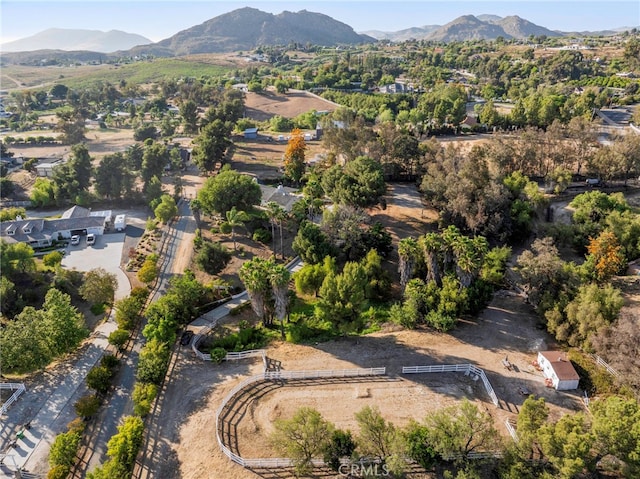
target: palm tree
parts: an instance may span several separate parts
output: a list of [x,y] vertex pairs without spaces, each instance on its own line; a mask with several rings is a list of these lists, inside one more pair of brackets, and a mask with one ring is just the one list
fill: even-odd
[[278,203],[272,201],[266,204],[266,214],[269,219],[271,225],[272,241],[273,256],[276,257],[276,243],[275,228],[278,223],[278,218],[281,216],[282,208]]
[[284,221],[287,217],[287,213],[278,203],[274,202],[268,202],[266,213],[270,220],[272,227],[272,235],[274,239],[273,247],[274,257],[276,256],[275,243],[275,228],[276,224],[279,228],[280,242],[280,252],[282,259],[284,259],[283,246],[283,225]]
[[449,270],[452,267],[454,250],[453,252],[455,243],[457,242],[461,235],[459,230],[455,225],[451,225],[442,231],[441,236],[443,243],[443,268],[445,272]]
[[409,280],[411,279],[419,253],[419,247],[417,241],[412,238],[405,238],[400,241],[398,247],[399,261],[400,284],[403,293]]
[[227,226],[231,228],[231,235],[234,247],[234,251],[236,250],[235,231],[236,227],[244,226],[244,222],[247,221],[248,217],[244,211],[238,211],[235,206],[231,210],[226,211],[226,222]]
[[441,284],[441,274],[439,260],[439,254],[442,249],[442,238],[436,233],[428,233],[420,239],[427,265],[427,281],[434,280],[439,287]]
[[281,325],[281,334],[284,340],[284,319],[287,314],[289,301],[289,284],[291,277],[290,272],[283,266],[274,264],[271,268],[269,279],[272,287],[274,302],[274,317],[279,320]]
[[239,276],[244,285],[251,303],[252,308],[257,317],[262,321],[265,326],[270,324],[271,320],[268,316],[266,308],[267,294],[266,288],[269,283],[265,273],[265,265],[266,261],[258,257],[244,263],[240,269]]

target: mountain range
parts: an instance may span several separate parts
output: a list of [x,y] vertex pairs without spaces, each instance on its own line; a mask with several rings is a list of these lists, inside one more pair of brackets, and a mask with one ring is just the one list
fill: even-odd
[[143,36],[116,30],[106,32],[95,30],[50,28],[32,36],[5,43],[0,46],[1,52],[18,52],[40,50],[44,45],[48,49],[74,51],[91,51],[105,53],[113,52],[119,50],[127,50],[137,45],[152,43],[149,39]]
[[412,39],[445,42],[486,39],[493,40],[499,37],[506,39],[521,39],[533,36],[561,36],[567,33],[553,31],[516,16],[501,17],[494,15],[464,15],[444,25],[429,25],[411,28],[395,32],[369,31],[357,34],[351,27],[324,14],[305,11],[293,12],[285,11],[277,15],[246,7],[215,17],[199,25],[193,26],[157,43],[152,43],[146,37],[114,30],[107,32],[83,30],[50,29],[30,37],[4,44],[0,48],[5,58],[7,52],[27,52],[42,49],[43,45],[49,50],[97,52],[121,55],[134,55],[149,54],[159,56],[176,56],[199,53],[216,53],[238,51],[250,51],[264,45],[310,44],[328,46],[369,43],[379,40],[400,41]]
[[375,38],[396,41],[402,41],[411,39],[447,42],[484,39],[493,40],[499,37],[506,39],[524,39],[532,35],[537,36],[546,35],[547,37],[562,36],[563,33],[550,30],[516,16],[501,17],[493,15],[483,15],[477,16],[465,15],[459,17],[443,26],[435,25],[430,25],[403,30],[396,32],[381,32],[375,31],[363,32]]

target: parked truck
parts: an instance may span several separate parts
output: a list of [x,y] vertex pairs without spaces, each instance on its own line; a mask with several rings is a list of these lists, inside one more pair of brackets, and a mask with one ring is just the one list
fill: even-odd
[[115,217],[114,224],[114,229],[119,232],[123,231],[126,227],[126,215],[122,214],[123,215],[118,215]]

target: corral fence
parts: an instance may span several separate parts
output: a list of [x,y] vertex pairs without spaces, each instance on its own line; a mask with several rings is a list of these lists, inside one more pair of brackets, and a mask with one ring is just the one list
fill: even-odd
[[612,367],[599,356],[594,354],[589,354],[596,363],[598,365],[602,367],[607,370],[610,374],[617,378],[620,376],[619,372]]
[[0,390],[10,389],[14,391],[7,401],[4,402],[0,408],[0,415],[5,414],[11,404],[12,404],[18,399],[20,395],[26,391],[26,386],[22,383],[0,383]]
[[509,418],[505,420],[505,425],[507,430],[515,442],[517,443],[519,440],[516,430],[515,426]]
[[419,366],[410,366],[402,368],[402,374],[409,374],[430,373],[461,372],[467,375],[474,375],[480,378],[483,383],[487,393],[496,407],[500,407],[500,404],[496,394],[483,369],[479,368],[472,364],[455,364],[451,365],[441,365]]
[[[229,449],[222,440],[221,435],[220,415],[228,403],[241,391],[251,385],[263,381],[292,379],[293,380],[302,380],[332,378],[361,377],[386,375],[386,367],[378,368],[327,370],[293,371],[266,371],[262,374],[247,378],[234,387],[223,400],[216,413],[216,438],[221,451],[234,462],[246,468],[281,468],[293,466],[291,458],[243,458]],[[324,461],[320,459],[313,459],[314,466],[324,466]]]

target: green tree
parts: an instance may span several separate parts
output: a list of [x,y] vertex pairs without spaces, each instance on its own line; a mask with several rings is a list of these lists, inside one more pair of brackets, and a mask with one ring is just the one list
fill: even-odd
[[115,274],[109,273],[102,268],[97,268],[85,273],[83,283],[78,292],[87,301],[94,304],[112,304],[115,292],[118,285]]
[[306,264],[294,274],[295,283],[297,291],[303,294],[312,294],[317,297],[325,277],[327,273],[322,264]]
[[365,269],[361,264],[354,262],[345,263],[342,274],[328,273],[323,282],[320,292],[321,299],[317,304],[316,315],[332,323],[336,329],[344,333],[361,328],[361,314],[367,304],[366,297],[366,289],[368,282]]
[[143,383],[139,382],[135,384],[132,396],[134,404],[134,412],[136,415],[144,418],[150,412],[153,401],[157,395],[158,389],[155,384]]
[[241,211],[250,211],[254,206],[259,204],[261,199],[261,191],[259,185],[249,176],[245,175],[226,167],[217,175],[208,179],[198,193],[198,199],[201,205],[203,211],[209,214],[218,213],[223,215],[234,206]]
[[330,443],[334,427],[322,417],[319,412],[311,408],[305,407],[299,409],[290,420],[277,420],[274,425],[274,431],[270,437],[270,440],[275,449],[293,460],[296,475],[304,475],[309,473],[313,467],[312,460],[324,452]]
[[276,258],[275,233],[275,226],[279,226],[280,240],[280,247],[281,255],[284,260],[283,245],[283,223],[286,216],[286,211],[276,202],[272,201],[267,203],[265,210],[265,212],[271,224],[271,230],[273,242],[273,254]]
[[217,163],[224,164],[227,150],[232,143],[230,139],[230,135],[233,128],[231,123],[223,121],[219,119],[216,119],[202,127],[199,136],[194,139],[195,147],[193,153],[193,162],[204,172],[209,172],[214,170]]
[[525,452],[529,452],[530,457],[533,453],[532,449],[537,443],[537,435],[539,430],[547,421],[549,414],[549,409],[543,397],[536,399],[531,394],[524,402],[518,414],[517,421],[518,446]]
[[326,256],[330,256],[334,250],[328,238],[316,224],[305,220],[301,225],[292,243],[292,248],[297,255],[307,264],[316,264],[321,263]]
[[403,432],[404,439],[407,445],[407,453],[408,457],[415,461],[425,469],[429,470],[436,464],[437,454],[430,442],[429,432],[428,428],[413,420]]
[[0,239],[0,268],[2,269],[3,275],[11,276],[18,272],[24,273],[35,270],[35,261],[33,257],[34,252],[32,248],[25,243],[15,243],[9,244],[4,239]]
[[327,195],[336,203],[364,207],[376,204],[385,192],[386,188],[382,165],[378,162],[369,157],[361,156],[343,166],[335,165],[325,172],[322,178],[322,186]]
[[54,183],[50,180],[46,178],[37,178],[31,190],[29,197],[36,207],[44,207],[53,205],[55,201],[54,194]]
[[609,284],[601,287],[594,283],[580,286],[574,299],[568,303],[564,310],[564,316],[558,311],[559,305],[545,314],[549,331],[554,334],[557,339],[568,342],[572,346],[581,347],[591,351],[594,347],[594,339],[597,334],[603,332],[617,317],[624,303],[621,292]]
[[145,144],[142,159],[140,170],[140,174],[144,184],[143,187],[143,191],[149,196],[148,192],[149,184],[154,177],[161,178],[165,168],[170,162],[170,158],[168,150],[166,146],[160,143],[149,142],[149,144]]
[[248,215],[243,211],[239,211],[235,206],[228,210],[225,214],[227,227],[230,228],[232,241],[234,246],[234,251],[237,251],[235,236],[235,230],[236,228],[244,226],[244,222],[248,220]]
[[466,457],[470,452],[486,450],[494,450],[499,440],[499,435],[493,424],[493,420],[489,414],[481,411],[473,404],[465,399],[460,406],[453,406],[428,414],[425,420],[425,424],[429,431],[429,441],[437,453],[444,457],[454,457],[459,456]]
[[404,292],[407,284],[413,275],[416,264],[419,258],[420,251],[419,249],[418,242],[412,238],[404,238],[399,241],[398,248],[399,260],[398,267],[400,275],[400,281],[401,291]]
[[54,168],[52,180],[54,185],[54,192],[55,198],[59,205],[67,201],[76,202],[79,195],[87,192],[91,184],[92,170],[92,161],[87,146],[83,144],[74,144],[71,149],[71,155],[68,161]]
[[595,437],[595,444],[599,458],[610,454],[625,462],[631,470],[627,472],[637,474],[640,469],[640,406],[636,400],[628,399],[618,396],[611,396],[594,402],[592,407],[593,417],[591,429]]
[[124,469],[130,473],[133,469],[139,449],[143,442],[144,424],[141,418],[134,416],[129,416],[124,418],[123,424],[118,427],[118,433],[111,437],[107,445],[107,455],[111,457],[114,461],[124,466]]
[[105,366],[101,365],[97,365],[92,368],[89,372],[86,377],[87,386],[92,389],[99,393],[103,394],[107,392],[111,385],[111,380],[113,376],[113,371],[109,368]]
[[134,189],[134,178],[127,166],[125,155],[121,153],[117,153],[109,155],[105,155],[100,162],[95,173],[95,188],[97,193],[105,198],[118,200],[127,195]]
[[74,409],[76,413],[79,418],[89,418],[96,414],[101,404],[101,400],[96,395],[88,394],[78,399],[74,404]]
[[187,134],[194,134],[197,130],[197,124],[198,118],[197,105],[195,101],[190,99],[185,101],[180,104],[180,115],[181,115],[184,127],[184,132]]
[[54,251],[47,254],[42,258],[43,264],[49,268],[54,269],[61,264],[63,258],[63,254],[59,251]]
[[542,452],[557,471],[556,477],[560,479],[571,479],[593,465],[592,447],[594,443],[594,436],[589,432],[586,419],[582,413],[578,413],[563,416],[558,422],[551,424],[547,424],[540,428],[538,436]]
[[58,434],[52,443],[49,455],[49,462],[53,467],[58,466],[63,466],[67,469],[67,473],[70,471],[71,467],[75,464],[77,457],[76,457],[81,438],[80,433],[70,431],[69,432]]
[[7,208],[3,208],[0,212],[0,221],[4,222],[14,220],[19,216],[23,218],[27,217],[25,208],[19,207],[9,207]]
[[361,454],[374,457],[383,461],[391,455],[393,451],[393,444],[396,438],[397,431],[395,427],[391,422],[387,422],[382,416],[378,408],[366,406],[355,414],[359,429],[357,440],[358,449]]
[[164,380],[170,355],[169,349],[166,343],[161,342],[156,339],[151,339],[146,344],[140,353],[140,357],[138,365],[137,378],[139,381],[151,383],[158,385]]
[[351,457],[356,448],[356,444],[350,431],[345,431],[337,429],[332,432],[329,442],[324,451],[324,460],[326,464],[330,466],[332,470],[338,472],[341,464],[341,459]]
[[110,333],[108,337],[108,343],[116,347],[120,350],[122,350],[124,346],[128,341],[131,335],[130,331],[123,329],[117,329]]
[[168,223],[172,219],[178,214],[178,208],[175,201],[173,197],[165,194],[161,196],[159,205],[154,209],[154,213],[156,218],[164,223]]
[[0,312],[4,315],[10,317],[16,304],[16,301],[18,296],[15,289],[15,284],[5,276],[0,276]]
[[245,286],[251,303],[252,309],[265,326],[269,326],[273,320],[274,316],[281,321],[286,313],[288,284],[290,276],[286,268],[276,264],[272,259],[266,260],[256,257],[244,263],[241,268],[239,274],[241,280]]

